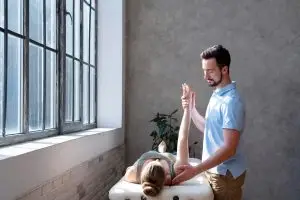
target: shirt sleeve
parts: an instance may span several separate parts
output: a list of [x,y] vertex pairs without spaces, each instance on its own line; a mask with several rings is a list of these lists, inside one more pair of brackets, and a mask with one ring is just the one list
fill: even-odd
[[222,113],[223,115],[223,126],[221,127],[228,129],[234,129],[241,132],[244,128],[245,118],[245,111],[244,106],[242,102],[238,100],[233,100],[228,103],[223,105]]

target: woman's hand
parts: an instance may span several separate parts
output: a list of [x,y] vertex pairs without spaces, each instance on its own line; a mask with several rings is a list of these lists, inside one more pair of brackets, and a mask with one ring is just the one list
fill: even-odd
[[181,95],[182,105],[183,109],[187,109],[192,110],[195,108],[195,92],[192,91],[190,87],[190,86],[185,83],[183,84],[182,85],[182,97]]

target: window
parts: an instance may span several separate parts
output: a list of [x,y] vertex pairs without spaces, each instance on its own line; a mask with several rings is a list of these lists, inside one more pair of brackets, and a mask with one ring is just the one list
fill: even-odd
[[36,138],[82,130],[96,127],[96,55],[97,51],[96,42],[97,13],[95,0],[22,0],[18,1],[0,0],[0,129],[2,133],[0,137],[0,145],[5,145]]

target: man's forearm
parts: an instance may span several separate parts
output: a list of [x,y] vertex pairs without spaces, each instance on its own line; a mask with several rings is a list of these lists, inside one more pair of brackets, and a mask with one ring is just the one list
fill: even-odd
[[199,114],[199,113],[196,109],[195,107],[192,111],[191,115],[192,117],[193,122],[198,129],[203,133],[204,133],[205,121],[204,117]]
[[197,169],[199,173],[200,173],[216,166],[227,160],[235,154],[235,151],[229,148],[225,147],[221,147],[220,149],[215,152],[215,154],[210,157],[197,166]]

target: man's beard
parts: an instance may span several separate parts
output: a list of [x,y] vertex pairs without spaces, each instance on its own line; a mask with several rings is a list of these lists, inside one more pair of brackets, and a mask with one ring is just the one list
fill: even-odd
[[214,79],[210,79],[208,80],[213,82],[212,83],[208,83],[209,86],[211,87],[215,87],[219,85],[222,81],[223,75],[222,77],[222,73],[221,72],[221,76],[219,80],[218,81],[212,80]]

